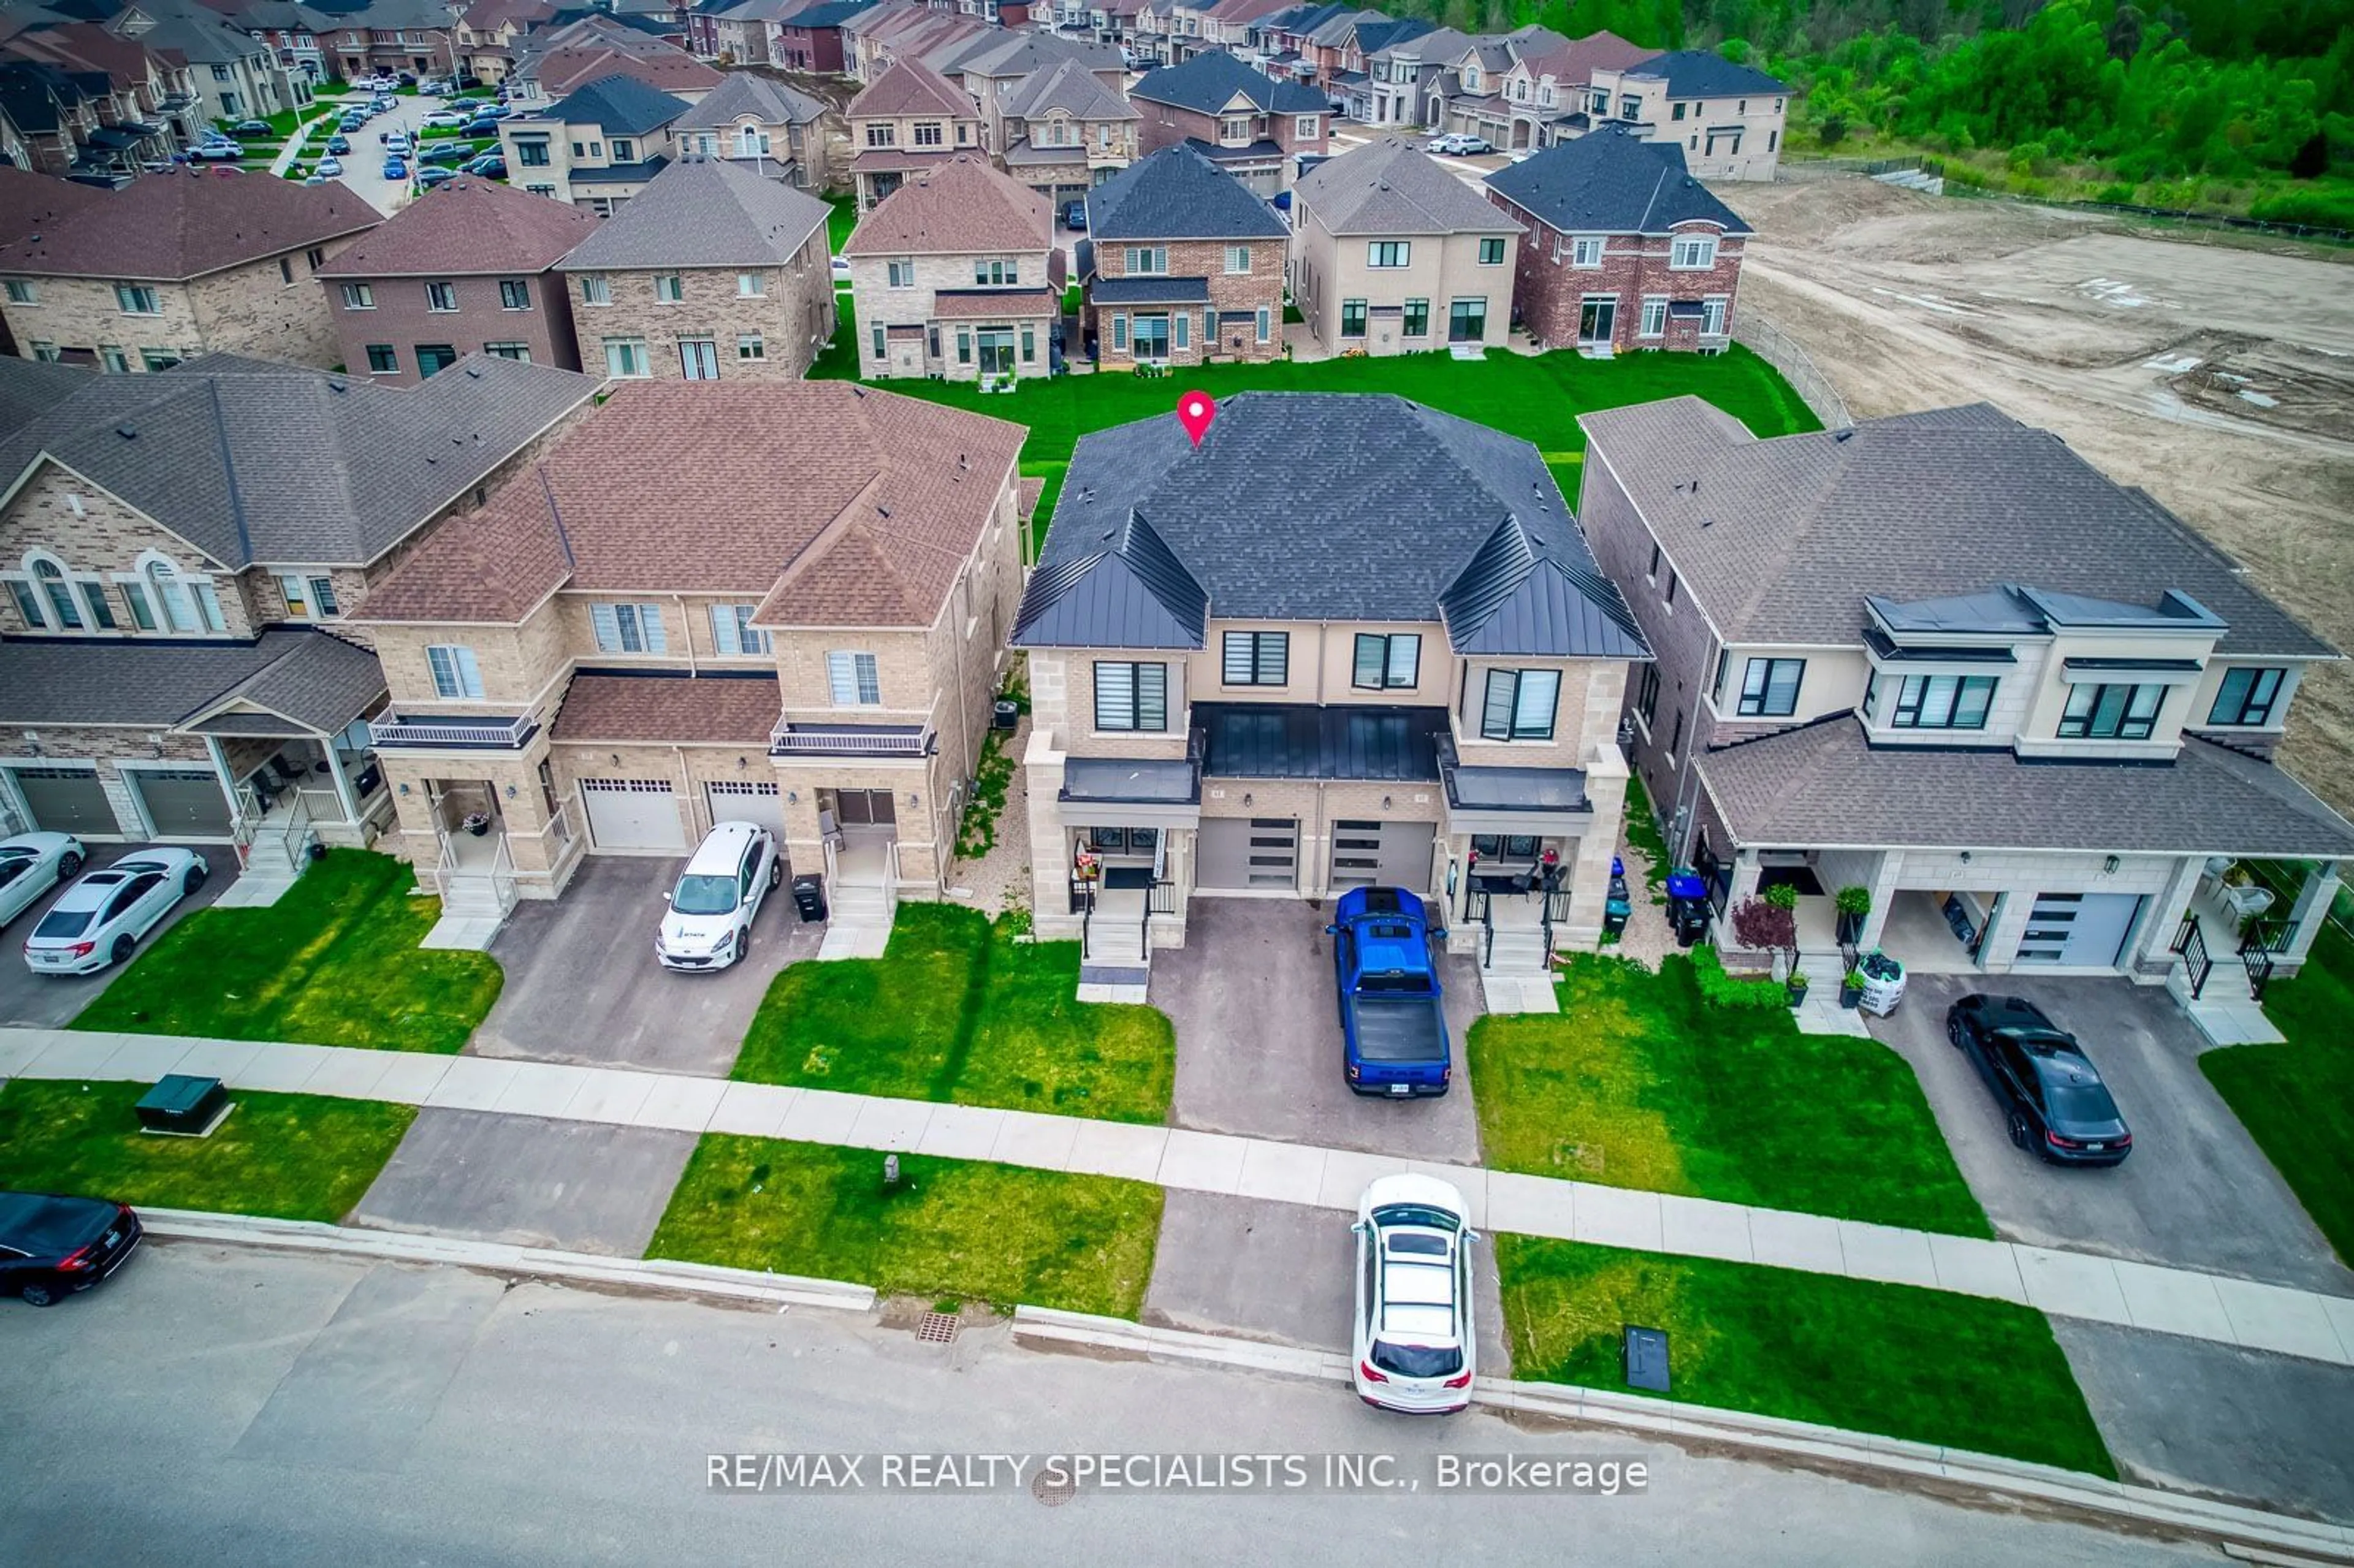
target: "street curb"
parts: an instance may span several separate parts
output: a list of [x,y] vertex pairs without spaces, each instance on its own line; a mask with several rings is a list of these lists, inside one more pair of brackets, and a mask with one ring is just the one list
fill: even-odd
[[[2354,1529],[2105,1479],[2053,1467],[1792,1420],[1664,1401],[1574,1385],[1484,1379],[1473,1391],[1474,1403],[1496,1410],[1517,1411],[1673,1440],[1681,1439],[1837,1464],[1912,1480],[1926,1479],[2213,1541],[2228,1547],[2293,1553],[2311,1562],[2354,1563]],[[1347,1382],[1351,1369],[1346,1356],[1023,1305],[1015,1310],[1012,1333],[1017,1344],[1097,1350],[1171,1364],[1203,1364],[1317,1382]]]
[[575,1283],[655,1290],[779,1306],[804,1306],[860,1312],[873,1311],[877,1297],[873,1287],[856,1284],[665,1260],[637,1260],[430,1235],[368,1230],[324,1223],[141,1207],[138,1213],[150,1237],[268,1247],[311,1253],[450,1266]]

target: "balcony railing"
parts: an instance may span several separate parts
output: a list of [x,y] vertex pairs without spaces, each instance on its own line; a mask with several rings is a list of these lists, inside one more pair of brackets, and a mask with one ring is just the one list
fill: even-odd
[[772,732],[769,748],[772,756],[875,757],[919,758],[930,754],[936,736],[928,726],[876,726],[834,725],[784,722]]
[[379,747],[520,749],[537,727],[530,715],[483,717],[440,715],[407,715],[393,714],[370,722],[374,743]]

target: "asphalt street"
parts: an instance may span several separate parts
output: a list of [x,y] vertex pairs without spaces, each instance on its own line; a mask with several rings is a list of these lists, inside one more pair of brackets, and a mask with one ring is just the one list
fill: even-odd
[[[0,1380],[0,1562],[197,1565],[336,1564],[953,1562],[960,1564],[1255,1563],[1335,1559],[1370,1565],[1527,1562],[1812,1568],[1824,1563],[2211,1565],[2215,1553],[1813,1474],[1682,1453],[1607,1434],[1523,1429],[1482,1414],[1435,1420],[1380,1415],[1338,1390],[1219,1371],[1036,1354],[983,1329],[946,1348],[919,1345],[911,1333],[811,1308],[780,1315],[558,1289],[463,1272],[180,1245],[152,1245],[104,1287],[47,1310],[5,1306],[10,1376]],[[1644,1495],[1242,1494],[1087,1490],[1053,1507],[1025,1488],[986,1494],[722,1495],[706,1487],[712,1454],[823,1453],[1395,1454],[1400,1476],[1434,1477],[1439,1452],[1644,1459],[1652,1469]]]

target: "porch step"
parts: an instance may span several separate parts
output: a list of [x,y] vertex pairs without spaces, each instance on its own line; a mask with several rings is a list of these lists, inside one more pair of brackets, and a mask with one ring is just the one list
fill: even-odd
[[1123,924],[1111,925],[1091,924],[1087,930],[1083,955],[1083,965],[1110,968],[1149,969],[1150,958],[1142,925]]
[[512,908],[512,903],[503,900],[496,883],[489,877],[454,876],[449,879],[449,886],[443,901],[443,916],[448,918],[503,920]]
[[829,917],[834,920],[887,926],[892,922],[890,903],[885,891],[878,886],[854,884],[842,884],[829,889]]
[[309,863],[309,847],[316,839],[316,834],[306,830],[298,842],[291,845],[281,836],[267,832],[257,835],[248,848],[245,870],[248,874],[291,881],[300,876]]
[[1497,927],[1491,941],[1482,938],[1483,959],[1480,967],[1484,975],[1544,975],[1548,970],[1545,936],[1541,928]]

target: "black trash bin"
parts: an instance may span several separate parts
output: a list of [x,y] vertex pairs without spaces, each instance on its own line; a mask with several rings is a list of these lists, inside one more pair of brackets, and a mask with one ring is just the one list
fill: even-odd
[[1680,870],[1669,876],[1668,885],[1670,922],[1678,944],[1686,948],[1695,946],[1705,933],[1710,913],[1705,881],[1692,872]]
[[791,884],[792,895],[801,918],[805,923],[824,921],[828,915],[822,875],[815,874],[795,875]]

